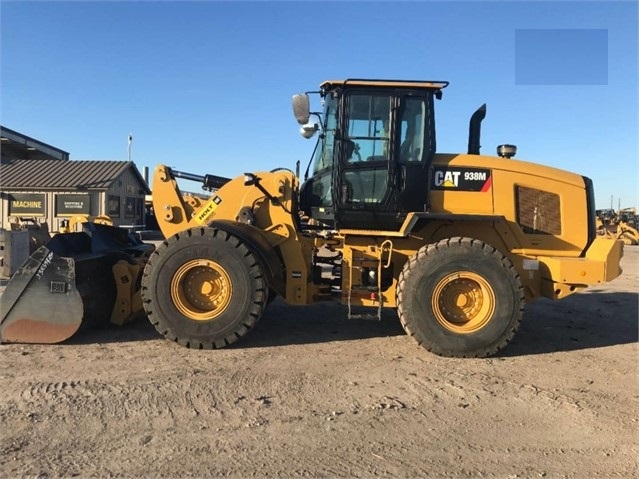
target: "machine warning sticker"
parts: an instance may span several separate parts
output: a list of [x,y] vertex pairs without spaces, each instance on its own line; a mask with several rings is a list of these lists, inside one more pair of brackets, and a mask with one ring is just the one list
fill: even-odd
[[432,189],[437,190],[456,190],[461,191],[484,192],[489,191],[492,185],[491,169],[471,168],[444,168],[436,167],[433,171],[433,180]]
[[220,197],[216,195],[211,198],[195,216],[195,220],[200,224],[206,223],[209,218],[214,215],[215,210],[222,201]]

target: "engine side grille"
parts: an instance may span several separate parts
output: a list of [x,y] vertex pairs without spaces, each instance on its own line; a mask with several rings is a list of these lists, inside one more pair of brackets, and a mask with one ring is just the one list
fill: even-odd
[[525,234],[538,234],[561,235],[561,226],[560,201],[559,195],[552,193],[532,188],[520,186],[516,186],[515,196],[516,200],[517,221]]

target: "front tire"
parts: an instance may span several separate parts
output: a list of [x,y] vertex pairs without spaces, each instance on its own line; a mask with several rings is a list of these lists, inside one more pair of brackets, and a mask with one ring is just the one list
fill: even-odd
[[426,349],[438,355],[454,357],[484,357],[492,355],[505,346],[512,339],[522,319],[524,303],[523,288],[519,277],[511,261],[495,248],[479,240],[455,237],[421,247],[405,265],[399,277],[397,299],[399,317],[405,331]]
[[201,227],[179,233],[169,238],[151,255],[144,272],[142,283],[142,296],[146,312],[151,322],[163,336],[185,347],[200,349],[210,349],[221,348],[233,343],[248,333],[259,320],[269,297],[269,290],[261,264],[256,255],[241,239],[220,229]]

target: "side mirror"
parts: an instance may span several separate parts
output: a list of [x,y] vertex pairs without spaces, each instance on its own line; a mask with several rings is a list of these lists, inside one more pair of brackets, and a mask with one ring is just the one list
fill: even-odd
[[293,112],[295,117],[297,121],[300,125],[304,125],[308,123],[310,118],[310,101],[308,95],[304,94],[297,94],[292,97]]
[[319,125],[316,123],[310,124],[312,123],[303,124],[300,130],[301,135],[306,139],[308,139],[312,138],[319,129]]

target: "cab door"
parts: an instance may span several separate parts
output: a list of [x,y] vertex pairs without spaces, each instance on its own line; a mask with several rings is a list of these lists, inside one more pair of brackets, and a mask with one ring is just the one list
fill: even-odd
[[435,153],[435,138],[434,119],[432,103],[433,95],[423,93],[415,94],[408,93],[403,96],[400,103],[397,128],[398,134],[398,148],[396,157],[397,165],[397,210],[404,217],[409,212],[422,212],[428,209],[429,170]]
[[346,91],[343,97],[339,143],[339,161],[334,177],[334,190],[338,192],[335,211],[337,223],[340,228],[375,229],[388,229],[388,220],[393,218],[395,213],[394,182],[395,169],[392,161],[395,141],[393,125],[394,117],[395,97],[388,92],[362,91]]
[[397,230],[409,212],[427,210],[428,196],[428,176],[435,150],[434,119],[432,103],[433,93],[406,90],[362,91],[346,91],[343,99],[339,132],[339,157],[333,179],[333,189],[339,193],[335,199],[335,215],[338,227],[343,228],[382,230]]

